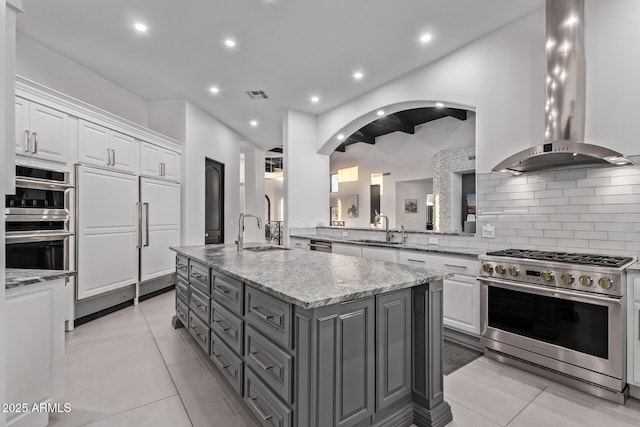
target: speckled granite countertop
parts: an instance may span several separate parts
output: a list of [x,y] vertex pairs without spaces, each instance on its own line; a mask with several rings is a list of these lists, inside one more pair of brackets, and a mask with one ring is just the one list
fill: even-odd
[[59,279],[68,276],[77,274],[73,271],[52,270],[22,269],[7,268],[5,274],[5,288],[9,289],[21,286],[32,285],[38,283]]
[[415,286],[444,279],[453,275],[444,271],[412,267],[384,262],[310,251],[294,250],[278,250],[263,252],[237,251],[235,245],[201,245],[193,246],[171,247],[175,252],[197,260],[220,272],[228,275],[275,296],[280,299],[305,308],[314,308]]
[[[453,232],[438,232],[430,230],[407,230],[407,232],[419,234],[427,234],[432,235],[436,237],[441,236],[466,236],[470,237],[475,235],[475,233]],[[318,230],[326,229],[333,230],[342,230],[347,231],[351,230],[362,231],[384,231],[384,228],[358,227],[352,227],[330,226],[319,226],[315,228]],[[395,232],[399,230],[397,230],[391,230]]]
[[457,247],[433,245],[402,244],[398,243],[389,243],[382,241],[377,242],[353,240],[336,237],[303,233],[293,233],[289,236],[323,241],[335,243],[353,244],[354,245],[378,247],[386,247],[398,249],[447,254],[460,255],[476,257],[485,253],[487,250],[464,247]]

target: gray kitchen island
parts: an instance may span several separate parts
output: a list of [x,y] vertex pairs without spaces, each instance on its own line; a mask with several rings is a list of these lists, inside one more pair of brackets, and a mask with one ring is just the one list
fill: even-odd
[[247,248],[238,252],[235,245],[206,245],[201,246],[175,247],[177,279],[175,328],[184,326],[263,425],[283,427],[360,426],[443,426],[452,420],[451,410],[443,395],[442,316],[442,280],[450,275],[446,272],[317,252],[266,247]]

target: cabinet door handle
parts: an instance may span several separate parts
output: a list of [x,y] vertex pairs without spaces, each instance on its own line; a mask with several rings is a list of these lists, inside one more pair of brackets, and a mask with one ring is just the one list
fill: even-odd
[[107,165],[109,165],[110,166],[112,162],[111,161],[111,151],[108,147],[106,150],[107,154]]
[[29,130],[25,130],[24,135],[25,133],[25,138],[24,136],[25,141],[25,145],[24,149],[26,153],[29,153],[30,151],[30,134]]
[[216,285],[213,287],[224,294],[228,294],[231,292],[226,288],[225,287],[218,285]]
[[257,397],[249,397],[249,402],[262,420],[266,422],[272,418],[272,415],[266,415],[259,407],[255,401],[257,400]]
[[228,362],[219,354],[212,353],[213,356],[218,360],[219,360],[222,365],[222,369],[227,369],[229,366]]
[[216,320],[212,323],[219,325],[221,330],[224,332],[231,330],[231,327],[229,327],[225,326],[221,320]]
[[138,201],[136,204],[138,215],[138,241],[137,248],[141,248],[142,246],[142,204]]
[[143,245],[146,247],[150,246],[149,245],[149,203],[146,202],[142,204],[146,206],[146,243]]
[[33,152],[31,153],[36,154],[38,150],[38,137],[36,132],[33,132],[34,141]]
[[256,357],[256,355],[259,353],[256,351],[252,351],[254,352],[250,352],[250,355],[255,362],[259,365],[259,367],[266,371],[269,371],[272,367],[273,369],[273,365],[267,365],[265,364]]
[[467,266],[462,265],[446,264],[447,263],[443,264],[447,267],[451,267],[463,269],[467,269]]
[[112,151],[112,166],[115,166],[116,164],[116,153],[115,149],[110,150]]
[[407,261],[414,262],[423,263],[427,262],[424,260],[412,259],[408,258]]
[[269,315],[263,314],[260,310],[259,312],[259,307],[251,307],[250,310],[252,312],[257,316],[260,318],[265,321],[268,321],[274,317],[273,315]]

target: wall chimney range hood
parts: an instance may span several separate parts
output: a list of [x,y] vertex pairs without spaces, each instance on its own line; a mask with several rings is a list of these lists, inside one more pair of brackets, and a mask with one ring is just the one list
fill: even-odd
[[492,171],[507,172],[515,174],[591,166],[613,166],[633,164],[620,153],[605,147],[584,143],[585,113],[585,60],[583,47],[584,33],[584,0],[546,0],[546,61],[547,65],[545,119],[545,143],[521,151],[509,157],[494,167]]

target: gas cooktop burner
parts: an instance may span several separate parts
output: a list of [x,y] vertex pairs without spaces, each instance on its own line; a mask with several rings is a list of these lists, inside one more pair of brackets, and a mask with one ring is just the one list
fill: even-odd
[[487,252],[487,255],[496,256],[501,256],[515,258],[539,260],[557,262],[572,264],[619,268],[632,261],[634,258],[591,254],[570,253],[519,249],[508,249],[496,251]]

